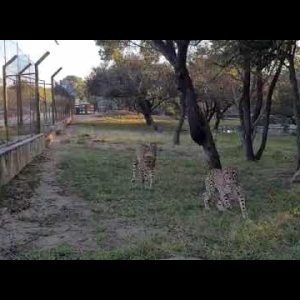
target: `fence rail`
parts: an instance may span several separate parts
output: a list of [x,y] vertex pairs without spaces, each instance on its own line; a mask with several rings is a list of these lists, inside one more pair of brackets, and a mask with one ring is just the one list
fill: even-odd
[[31,61],[28,55],[24,54],[16,41],[6,40],[0,40],[0,61],[2,68],[2,78],[0,78],[0,147],[12,143],[19,141],[29,136],[49,131],[50,127],[56,123],[59,122],[72,115],[74,104],[74,100],[63,87],[53,81],[49,84],[46,80],[39,79],[35,66],[35,62]]

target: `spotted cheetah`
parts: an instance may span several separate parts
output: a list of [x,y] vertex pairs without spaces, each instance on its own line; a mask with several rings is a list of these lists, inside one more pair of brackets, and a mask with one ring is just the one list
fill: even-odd
[[[237,169],[231,167],[227,167],[222,170],[218,169],[211,169],[205,180],[205,184],[206,190],[203,194],[204,203],[205,209],[209,209],[209,202],[212,202],[213,198],[217,208],[222,211],[232,207],[232,202],[236,201],[239,203],[242,215],[243,218],[247,218],[247,214],[245,204],[245,199],[244,192],[241,187],[239,182],[238,177]],[[216,192],[218,197],[215,200]]]
[[149,188],[151,189],[153,184],[154,176],[154,172],[156,161],[157,148],[157,144],[155,143],[149,143],[147,144],[141,144],[136,151],[136,156],[133,163],[133,173],[131,181],[133,185],[134,184],[136,180],[136,175],[138,171],[139,171],[141,178],[141,179],[143,186],[148,179],[149,183]]

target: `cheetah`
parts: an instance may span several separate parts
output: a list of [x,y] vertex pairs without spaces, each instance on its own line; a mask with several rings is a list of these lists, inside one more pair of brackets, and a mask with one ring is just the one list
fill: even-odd
[[203,194],[204,203],[205,209],[209,209],[209,204],[216,195],[216,191],[218,197],[214,201],[217,208],[221,211],[232,208],[232,202],[236,200],[239,204],[243,218],[247,218],[247,214],[246,209],[244,192],[241,187],[239,181],[238,176],[237,169],[231,167],[227,167],[222,170],[218,169],[211,169],[205,180],[205,184],[206,190]]
[[152,189],[152,187],[154,179],[154,172],[156,161],[157,148],[157,144],[155,143],[150,143],[146,144],[141,144],[136,151],[136,156],[133,163],[133,173],[131,181],[133,185],[136,181],[136,176],[138,171],[139,171],[141,178],[141,179],[143,186],[148,179],[149,183],[149,188]]

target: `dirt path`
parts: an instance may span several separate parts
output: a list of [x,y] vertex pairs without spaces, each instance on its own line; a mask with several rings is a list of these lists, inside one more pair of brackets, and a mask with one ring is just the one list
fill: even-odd
[[20,257],[24,253],[33,249],[48,249],[59,245],[65,242],[73,246],[80,251],[89,250],[93,250],[96,246],[95,234],[94,233],[95,227],[93,223],[93,213],[87,202],[74,195],[68,195],[57,182],[57,177],[59,173],[58,165],[60,161],[62,153],[69,138],[74,134],[75,128],[72,126],[66,130],[66,134],[62,135],[55,140],[50,148],[46,149],[42,156],[36,159],[29,165],[8,185],[4,189],[1,201],[0,214],[0,259],[14,259]]

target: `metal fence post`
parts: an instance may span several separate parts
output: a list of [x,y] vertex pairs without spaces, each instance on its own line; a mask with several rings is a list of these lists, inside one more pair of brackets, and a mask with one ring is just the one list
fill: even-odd
[[39,84],[39,72],[38,68],[39,64],[51,53],[48,51],[35,63],[35,88],[36,106],[36,113],[37,118],[36,123],[37,121],[36,128],[36,134],[41,133],[41,128],[40,109],[40,103]]
[[43,81],[44,95],[45,106],[45,110],[44,115],[45,113],[44,120],[46,120],[48,124],[47,106],[47,102],[46,89],[46,85],[45,81]]
[[20,128],[23,124],[23,111],[22,94],[22,88],[21,77],[22,73],[24,73],[31,65],[31,63],[28,63],[17,75],[17,106],[18,122],[18,126],[20,126]]
[[52,124],[54,125],[57,118],[56,104],[55,101],[54,84],[54,78],[62,69],[62,67],[60,67],[51,77],[51,87],[52,103]]
[[6,134],[6,138],[7,142],[9,140],[8,123],[8,113],[7,96],[7,90],[6,79],[7,75],[6,74],[6,70],[7,66],[11,64],[12,62],[16,60],[18,56],[16,55],[14,55],[11,59],[4,64],[2,68],[3,78],[3,93],[4,111],[4,121]]

